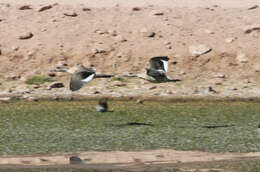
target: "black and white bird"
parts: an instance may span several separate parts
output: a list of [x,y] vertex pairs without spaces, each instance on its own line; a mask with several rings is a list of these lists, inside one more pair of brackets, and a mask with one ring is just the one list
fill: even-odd
[[146,68],[146,74],[148,78],[145,78],[138,75],[133,74],[127,75],[123,75],[126,77],[137,77],[153,82],[159,82],[157,83],[164,82],[172,82],[181,81],[177,79],[169,79],[167,76],[168,68],[168,64],[169,58],[166,56],[155,56],[157,57],[152,57],[149,61],[150,67],[148,68]]
[[101,98],[96,106],[96,110],[99,112],[108,112],[108,102],[107,104],[108,99],[106,98],[102,98],[102,100]]
[[153,78],[155,82],[166,82],[170,80],[167,78],[168,64],[169,58],[166,56],[157,56],[159,57],[154,57],[149,60],[150,66],[151,67],[146,69],[146,73],[148,76]]
[[85,84],[89,82],[95,78],[106,78],[114,76],[112,75],[100,74],[96,74],[96,69],[94,68],[87,68],[81,64],[77,64],[77,65],[69,69],[59,69],[51,70],[51,72],[66,72],[72,74],[70,81],[70,90],[72,91],[76,91],[83,87]]

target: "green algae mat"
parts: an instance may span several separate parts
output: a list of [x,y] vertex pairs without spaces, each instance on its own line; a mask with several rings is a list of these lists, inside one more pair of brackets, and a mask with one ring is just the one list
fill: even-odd
[[138,104],[134,101],[109,101],[110,112],[102,113],[95,110],[96,101],[51,101],[29,102],[16,101],[18,102],[4,103],[0,104],[0,155],[14,155],[47,154],[51,153],[62,152],[94,151],[129,150],[143,150],[165,148],[180,150],[196,150],[212,152],[247,152],[260,151],[260,134],[257,133],[257,128],[260,123],[260,102],[198,102],[145,102],[142,104]]

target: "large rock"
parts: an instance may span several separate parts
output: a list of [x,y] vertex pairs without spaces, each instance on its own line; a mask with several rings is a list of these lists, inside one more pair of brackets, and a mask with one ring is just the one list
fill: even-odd
[[199,56],[207,53],[211,51],[213,49],[208,46],[201,44],[198,45],[193,46],[195,45],[193,45],[189,47],[189,51],[193,58],[194,57],[199,57]]
[[248,58],[247,57],[244,53],[239,53],[241,54],[238,54],[236,58],[239,63],[247,63],[248,62]]

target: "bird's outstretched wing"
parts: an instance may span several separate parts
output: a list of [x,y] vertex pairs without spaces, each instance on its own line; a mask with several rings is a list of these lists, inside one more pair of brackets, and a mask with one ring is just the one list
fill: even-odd
[[72,91],[76,91],[80,89],[84,84],[90,81],[94,78],[95,74],[95,72],[91,71],[80,71],[82,72],[77,72],[72,75],[70,82],[70,90]]

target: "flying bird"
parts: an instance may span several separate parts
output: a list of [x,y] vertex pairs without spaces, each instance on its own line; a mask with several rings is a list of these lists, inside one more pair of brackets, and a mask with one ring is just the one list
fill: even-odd
[[172,82],[181,81],[178,79],[169,79],[167,76],[168,68],[168,64],[169,58],[166,56],[155,56],[157,57],[153,57],[149,60],[150,68],[146,68],[146,74],[148,77],[149,78],[145,78],[135,74],[125,75],[122,76],[127,77],[139,77],[139,78],[147,80],[151,82],[159,82],[157,83],[164,82]]
[[89,82],[95,78],[106,78],[114,76],[112,75],[100,74],[96,74],[96,69],[94,68],[88,68],[81,64],[77,64],[77,65],[69,69],[59,69],[51,70],[51,72],[66,72],[72,74],[70,81],[70,90],[72,91],[76,91],[83,87],[85,84]]

